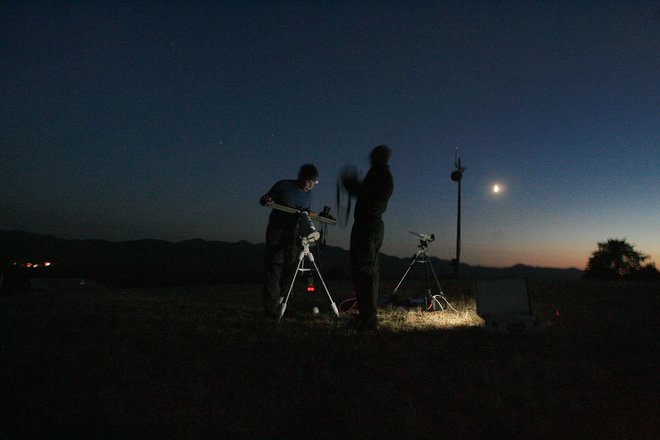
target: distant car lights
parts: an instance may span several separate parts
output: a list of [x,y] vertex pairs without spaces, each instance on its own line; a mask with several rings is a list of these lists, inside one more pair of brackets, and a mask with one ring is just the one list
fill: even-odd
[[16,268],[36,269],[39,268],[50,267],[52,264],[52,262],[48,261],[29,262],[25,261],[14,261],[13,263],[12,261],[12,266]]

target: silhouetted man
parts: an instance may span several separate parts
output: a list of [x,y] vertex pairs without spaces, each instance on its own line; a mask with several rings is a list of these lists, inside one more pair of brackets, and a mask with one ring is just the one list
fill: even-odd
[[368,330],[377,328],[377,302],[379,290],[379,254],[384,236],[384,225],[382,219],[382,215],[385,211],[393,190],[393,179],[388,165],[391,154],[390,147],[383,145],[379,145],[372,150],[370,156],[371,167],[361,184],[358,193],[354,214],[354,222],[351,233],[350,246],[351,265],[352,277],[356,293],[359,312],[357,323],[359,329]]
[[[273,209],[270,214],[266,234],[266,243],[264,260],[265,266],[265,281],[263,287],[263,301],[266,317],[276,317],[282,294],[287,281],[291,281],[293,275],[292,271],[297,255],[297,246],[299,214],[285,212]],[[280,180],[260,199],[260,203],[265,206],[271,203],[283,205],[302,210],[311,210],[312,189],[318,181],[319,172],[313,164],[304,164],[299,170],[297,180]]]

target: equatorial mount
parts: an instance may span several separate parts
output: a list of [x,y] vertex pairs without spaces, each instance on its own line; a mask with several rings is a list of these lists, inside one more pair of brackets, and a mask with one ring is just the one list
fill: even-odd
[[[301,248],[298,259],[298,263],[287,294],[280,305],[277,318],[277,324],[279,324],[286,310],[296,279],[298,275],[310,271],[315,271],[321,282],[329,300],[331,308],[335,315],[339,318],[339,311],[330,293],[319,269],[315,261],[314,256],[310,250],[309,245],[315,241],[308,236],[300,236],[301,242]],[[313,268],[305,268],[304,264],[305,258],[312,264]]]

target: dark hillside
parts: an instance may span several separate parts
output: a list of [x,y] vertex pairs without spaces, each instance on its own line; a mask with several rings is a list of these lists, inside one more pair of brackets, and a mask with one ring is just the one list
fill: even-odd
[[[263,262],[263,244],[254,244],[244,241],[233,243],[195,239],[178,242],[171,242],[159,240],[142,240],[119,242],[99,240],[71,240],[19,231],[0,231],[0,257],[7,273],[16,271],[21,264],[49,261],[51,265],[47,267],[20,269],[30,277],[68,277],[91,278],[112,286],[148,286],[260,282]],[[489,268],[477,266],[461,265],[461,274],[467,278],[481,278],[516,277],[558,279],[579,279],[583,272],[573,269],[553,269],[532,267],[520,265],[505,269]],[[316,261],[325,277],[329,279],[347,279],[350,275],[348,251],[337,247],[312,247]],[[381,273],[383,279],[398,279],[403,275],[411,260],[387,255],[381,255]],[[431,258],[432,263],[438,277],[442,279],[451,277],[453,269],[449,261]],[[416,263],[408,276],[412,279],[425,277],[424,266]]]

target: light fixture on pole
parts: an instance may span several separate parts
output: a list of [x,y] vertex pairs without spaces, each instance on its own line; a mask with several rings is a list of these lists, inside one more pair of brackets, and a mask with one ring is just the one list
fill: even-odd
[[456,251],[456,257],[452,262],[454,266],[454,272],[455,278],[459,278],[460,257],[461,247],[461,184],[463,172],[466,170],[466,167],[462,166],[460,157],[458,155],[458,146],[455,151],[455,169],[450,176],[452,181],[457,182],[458,186],[457,211],[457,228]]

